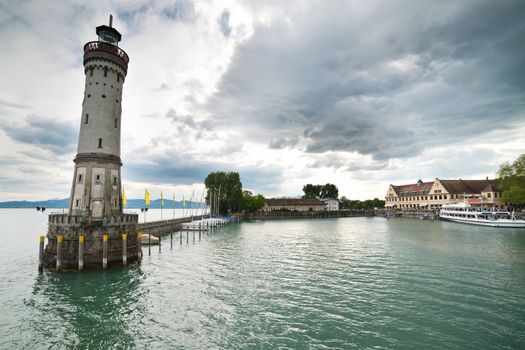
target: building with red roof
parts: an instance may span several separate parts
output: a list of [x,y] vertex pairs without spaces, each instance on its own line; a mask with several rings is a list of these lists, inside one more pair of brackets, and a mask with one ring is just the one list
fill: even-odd
[[501,193],[499,189],[497,179],[473,180],[442,180],[437,178],[431,182],[422,182],[420,179],[416,184],[398,185],[390,185],[385,198],[385,208],[390,209],[439,209],[444,204],[450,203],[467,202],[475,206],[504,208],[504,204],[501,198]]

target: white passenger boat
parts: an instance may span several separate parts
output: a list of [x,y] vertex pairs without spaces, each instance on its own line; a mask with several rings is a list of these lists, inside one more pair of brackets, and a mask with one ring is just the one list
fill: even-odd
[[519,220],[515,218],[514,213],[510,213],[505,211],[500,211],[492,209],[482,208],[476,208],[467,203],[458,203],[454,204],[447,204],[443,205],[440,211],[440,218],[456,222],[495,227],[525,228],[525,220]]

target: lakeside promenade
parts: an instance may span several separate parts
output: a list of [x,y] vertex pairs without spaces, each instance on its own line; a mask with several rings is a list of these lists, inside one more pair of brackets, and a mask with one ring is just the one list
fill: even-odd
[[313,218],[328,218],[351,217],[403,217],[423,219],[438,219],[439,210],[397,210],[375,209],[371,209],[369,210],[350,210],[328,211],[258,211],[251,213],[242,213],[237,215],[240,220],[256,220],[261,219],[265,220],[280,219]]

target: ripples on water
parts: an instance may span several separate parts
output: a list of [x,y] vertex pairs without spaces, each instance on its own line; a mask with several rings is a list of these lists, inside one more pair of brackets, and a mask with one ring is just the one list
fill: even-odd
[[[156,246],[141,264],[126,269],[114,268],[104,272],[64,273],[36,273],[37,234],[27,233],[43,223],[37,220],[28,227],[11,227],[6,253],[3,257],[0,287],[2,319],[0,323],[1,346],[5,348],[190,348],[317,348],[437,349],[448,348],[525,348],[525,231],[484,228],[441,222],[396,219],[364,218],[255,222],[228,226],[193,243],[192,235],[180,245],[175,235],[171,251],[169,239],[164,240],[161,253]],[[31,241],[21,245],[9,239],[13,234]]]

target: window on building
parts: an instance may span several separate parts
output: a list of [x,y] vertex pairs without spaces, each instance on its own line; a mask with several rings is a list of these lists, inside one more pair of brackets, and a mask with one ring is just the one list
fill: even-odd
[[491,193],[487,193],[487,197],[490,198],[491,198]]
[[104,69],[104,77],[107,77],[108,68],[106,66]]
[[85,124],[88,124],[89,120],[89,114],[86,114],[85,117]]
[[101,181],[101,176],[102,175],[98,174],[96,176],[96,183],[100,183]]
[[91,66],[90,72],[90,76],[93,76],[93,72],[94,68],[92,67]]
[[439,194],[439,198],[440,200],[443,199],[441,194],[440,196]]
[[104,94],[103,93],[102,98],[106,98],[106,95]]
[[102,138],[99,138],[98,143],[98,148],[102,148]]
[[118,126],[118,120],[116,117],[114,120],[114,127],[117,128]]
[[91,96],[91,94],[88,94],[87,97],[90,98]]
[[120,80],[120,74],[117,74],[117,82],[121,81]]
[[82,174],[79,174],[78,177],[78,183],[81,184],[83,179],[83,178]]
[[444,195],[443,196],[444,199],[448,199],[446,194]]
[[77,198],[76,203],[76,208],[80,208],[79,207],[80,202]]
[[113,179],[113,185],[116,186],[117,186],[117,176],[114,176]]

